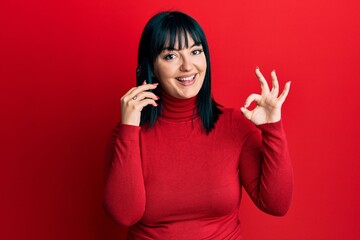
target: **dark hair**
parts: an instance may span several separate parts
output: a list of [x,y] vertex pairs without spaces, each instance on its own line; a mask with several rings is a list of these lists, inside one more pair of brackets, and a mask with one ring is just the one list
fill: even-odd
[[[147,83],[156,83],[157,79],[152,76],[153,67],[157,56],[162,52],[165,46],[171,49],[173,49],[176,42],[179,44],[178,48],[181,49],[188,46],[188,33],[195,43],[196,44],[201,44],[206,58],[207,67],[203,84],[197,96],[197,110],[207,134],[212,130],[221,113],[219,106],[212,98],[211,93],[211,85],[210,56],[207,41],[204,32],[195,19],[181,12],[175,11],[171,11],[169,12],[161,12],[152,17],[146,25],[141,36],[138,52],[138,64],[147,64],[148,73]],[[141,116],[141,125],[148,122],[151,128],[161,113],[161,98],[158,102],[158,107],[148,106],[143,109]],[[142,81],[138,79],[137,86],[141,85]],[[159,94],[157,88],[153,93]]]

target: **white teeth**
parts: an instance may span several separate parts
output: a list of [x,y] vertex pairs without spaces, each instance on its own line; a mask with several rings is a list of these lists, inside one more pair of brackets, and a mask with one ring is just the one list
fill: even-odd
[[195,75],[192,76],[184,78],[177,78],[178,80],[183,81],[190,81],[194,79],[195,77]]

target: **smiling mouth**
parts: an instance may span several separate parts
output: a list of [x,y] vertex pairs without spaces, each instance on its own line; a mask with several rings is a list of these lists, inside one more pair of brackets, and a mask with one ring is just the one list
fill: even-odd
[[180,77],[174,78],[177,80],[183,83],[189,83],[194,80],[195,80],[195,78],[197,74],[193,74],[193,75],[185,77]]

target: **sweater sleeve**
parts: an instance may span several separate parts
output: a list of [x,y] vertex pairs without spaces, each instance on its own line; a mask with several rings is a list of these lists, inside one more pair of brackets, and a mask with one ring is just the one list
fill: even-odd
[[240,179],[245,189],[254,203],[263,211],[269,214],[277,216],[281,216],[285,215],[289,208],[292,196],[293,182],[292,168],[290,159],[285,135],[281,121],[278,122],[260,125],[257,128],[261,131],[256,131],[248,135],[243,146],[240,158]]
[[104,202],[104,209],[115,221],[124,226],[131,226],[140,220],[143,215],[145,208],[145,191],[141,159],[139,137],[140,127],[128,125],[119,124],[117,129],[115,130],[112,145],[111,164],[108,171],[105,185]]

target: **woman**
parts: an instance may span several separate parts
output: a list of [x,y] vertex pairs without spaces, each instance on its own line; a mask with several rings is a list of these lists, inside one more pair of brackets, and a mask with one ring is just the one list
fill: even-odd
[[[271,72],[273,88],[270,90],[258,67],[255,71],[262,89],[261,94],[251,94],[247,99],[241,111],[221,107],[211,98],[211,83],[209,50],[205,36],[200,26],[193,18],[180,12],[163,12],[156,15],[147,23],[140,40],[138,61],[148,79],[137,79],[137,86],[129,90],[121,99],[121,122],[115,132],[112,165],[108,175],[105,193],[105,210],[119,223],[129,227],[128,239],[241,239],[240,223],[238,219],[240,201],[243,187],[256,205],[263,211],[273,215],[283,216],[289,208],[292,192],[292,170],[281,120],[281,106],[289,91],[290,83],[286,84],[280,96],[278,83],[275,72]],[[254,101],[258,104],[252,111],[246,108]]]

